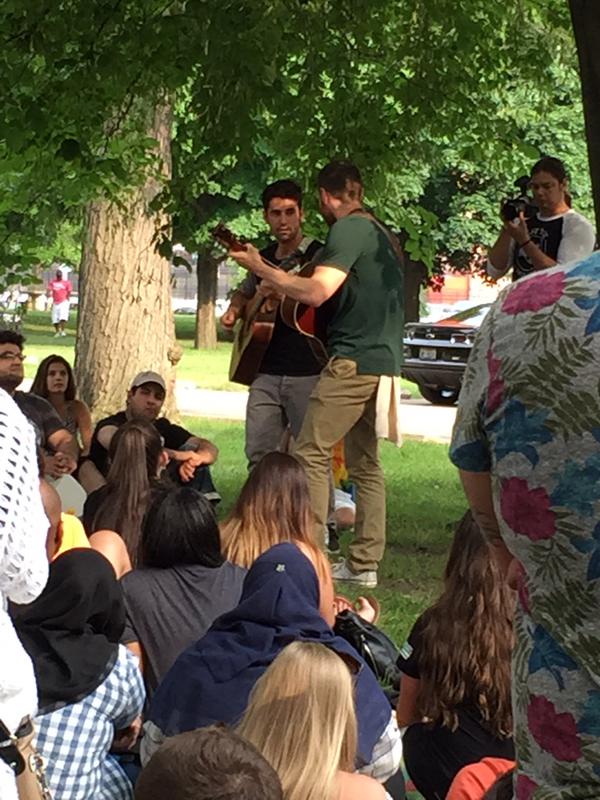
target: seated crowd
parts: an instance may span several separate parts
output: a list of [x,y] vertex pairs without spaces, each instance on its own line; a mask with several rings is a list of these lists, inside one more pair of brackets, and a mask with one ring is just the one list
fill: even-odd
[[[219,499],[209,471],[218,454],[214,445],[160,416],[167,389],[161,375],[145,371],[132,380],[125,408],[92,427],[89,409],[76,398],[71,366],[57,355],[43,359],[29,395],[17,390],[23,379],[22,336],[0,331],[0,430],[2,459],[16,475],[0,511],[10,516],[11,490],[17,492],[12,547],[25,547],[31,566],[0,584],[19,643],[33,664],[38,701],[19,702],[20,714],[0,722],[15,729],[22,716],[31,715],[50,793],[54,800],[200,799],[372,800],[405,797],[404,768],[425,800],[471,800],[512,795],[513,748],[510,692],[513,598],[471,513],[462,518],[454,535],[440,598],[417,620],[397,658],[401,676],[395,707],[361,654],[334,630],[337,614],[354,607],[368,625],[376,619],[376,600],[336,598],[329,562],[315,542],[308,484],[304,469],[290,454],[270,452],[254,467],[222,525],[218,525],[213,504]],[[79,520],[61,505],[60,477],[75,476],[88,493]],[[40,495],[45,513],[17,519],[24,491]],[[0,760],[0,797],[14,800],[11,773]],[[40,462],[22,416],[7,395],[33,424]],[[28,552],[45,541],[45,566]],[[11,446],[22,451],[26,468],[8,454]],[[35,590],[19,588],[19,581],[39,584]]]

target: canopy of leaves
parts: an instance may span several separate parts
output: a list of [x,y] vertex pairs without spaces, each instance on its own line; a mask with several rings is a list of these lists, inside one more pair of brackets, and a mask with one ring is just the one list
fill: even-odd
[[[411,255],[430,261],[439,247],[461,249],[479,224],[490,225],[476,197],[502,194],[541,150],[575,150],[580,165],[583,137],[576,97],[575,55],[566,5],[559,0],[503,4],[480,0],[394,0],[385,4],[377,0],[270,0],[269,4],[238,0],[5,0],[0,25],[3,116],[0,122],[0,268],[34,263],[53,241],[64,217],[98,195],[118,199],[154,166],[154,143],[146,135],[148,109],[167,95],[176,108],[173,148],[176,178],[160,199],[174,215],[185,244],[193,244],[217,215],[240,221],[250,234],[260,227],[260,213],[254,209],[263,181],[290,174],[311,189],[318,166],[335,156],[351,157],[364,172],[371,204],[388,222],[409,232]],[[446,224],[454,211],[470,222],[458,231]],[[562,92],[566,98],[565,117],[549,112]],[[440,203],[436,187],[445,187],[448,203]]]

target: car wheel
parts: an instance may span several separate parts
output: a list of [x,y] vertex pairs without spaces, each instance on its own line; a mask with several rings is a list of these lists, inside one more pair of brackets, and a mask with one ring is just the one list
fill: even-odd
[[451,389],[435,388],[422,385],[419,385],[419,389],[423,397],[429,402],[436,405],[453,405],[457,402],[459,394],[459,390],[455,389]]

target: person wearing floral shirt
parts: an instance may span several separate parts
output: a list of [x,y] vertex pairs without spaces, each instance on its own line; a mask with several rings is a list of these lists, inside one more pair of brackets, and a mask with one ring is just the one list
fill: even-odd
[[503,292],[492,307],[480,331],[467,368],[451,448],[451,459],[458,468],[470,504],[505,570],[508,578],[518,589],[513,677],[514,736],[518,763],[515,779],[516,800],[590,800],[600,798],[600,484],[600,252],[586,259],[569,266],[558,266],[523,279]]

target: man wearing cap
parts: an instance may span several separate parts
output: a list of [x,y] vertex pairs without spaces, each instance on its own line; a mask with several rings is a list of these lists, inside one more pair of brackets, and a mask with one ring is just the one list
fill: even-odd
[[219,496],[212,483],[207,467],[216,460],[218,453],[217,448],[210,441],[195,436],[184,428],[172,423],[166,417],[159,417],[166,395],[166,385],[164,379],[157,372],[143,371],[135,377],[128,392],[126,409],[99,421],[93,435],[90,449],[89,458],[101,475],[106,477],[108,470],[108,450],[113,436],[117,429],[127,421],[134,418],[143,418],[153,423],[163,440],[164,447],[171,461],[170,468],[183,484],[193,480],[193,485],[205,494],[210,500],[218,500]]

